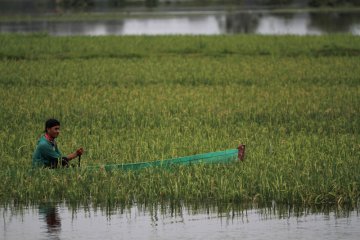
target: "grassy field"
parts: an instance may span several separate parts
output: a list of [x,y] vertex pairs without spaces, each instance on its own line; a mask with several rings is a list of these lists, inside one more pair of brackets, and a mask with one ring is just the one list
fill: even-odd
[[[244,203],[268,204],[274,199],[277,203],[306,206],[323,205],[358,206],[360,192],[360,37],[347,35],[307,36],[191,36],[63,37],[52,37],[41,34],[29,35],[0,35],[0,180],[0,203],[35,203],[51,201],[64,201],[81,204],[112,204],[181,201],[187,202]],[[86,171],[86,166],[113,163],[141,162],[235,148],[241,143],[247,144],[246,162],[224,165],[181,167],[169,170],[151,169],[135,172]],[[31,169],[31,158],[37,139],[43,130],[45,120],[51,117],[59,118],[63,129],[58,141],[62,153],[70,153],[80,146],[85,148],[81,169],[50,170],[46,169]]]

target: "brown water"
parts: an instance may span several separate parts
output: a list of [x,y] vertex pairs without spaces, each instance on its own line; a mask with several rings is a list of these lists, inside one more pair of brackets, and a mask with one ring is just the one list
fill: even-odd
[[1,232],[0,239],[129,239],[268,239],[358,239],[360,235],[360,214],[356,211],[345,211],[333,210],[318,212],[313,212],[309,210],[295,211],[289,209],[279,210],[274,208],[220,211],[217,207],[196,210],[184,207],[180,207],[175,210],[169,207],[147,208],[135,206],[124,209],[113,210],[96,208],[85,208],[79,207],[71,209],[64,204],[48,204],[36,207],[24,207],[18,208],[4,207],[0,208],[0,213],[3,219],[0,223]]

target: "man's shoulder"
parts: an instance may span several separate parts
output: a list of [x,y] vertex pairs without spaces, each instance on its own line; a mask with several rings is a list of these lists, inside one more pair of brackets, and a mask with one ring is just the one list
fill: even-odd
[[41,137],[40,138],[38,142],[38,147],[51,147],[51,145],[49,141],[43,136]]

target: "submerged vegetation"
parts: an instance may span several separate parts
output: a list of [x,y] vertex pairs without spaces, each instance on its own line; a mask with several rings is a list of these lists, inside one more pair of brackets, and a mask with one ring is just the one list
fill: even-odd
[[[65,201],[77,204],[115,205],[119,204],[177,202],[250,203],[267,204],[273,201],[282,204],[307,206],[322,205],[357,206],[360,194],[360,37],[346,35],[310,36],[191,36],[55,37],[38,34],[34,35],[0,35],[0,180],[0,203],[30,203]],[[87,171],[86,166],[114,163],[142,162],[235,148],[240,142],[247,145],[246,161],[232,164],[181,166],[170,169],[152,168],[136,171]],[[48,117],[56,117],[62,122],[62,132],[58,140],[61,151],[66,154],[81,145],[86,149],[81,168],[51,170],[31,168],[31,156],[45,121]]]

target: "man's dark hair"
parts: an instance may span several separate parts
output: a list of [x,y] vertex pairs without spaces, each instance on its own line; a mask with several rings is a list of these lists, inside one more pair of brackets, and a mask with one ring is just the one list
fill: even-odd
[[49,127],[50,128],[51,128],[55,126],[60,126],[60,122],[58,120],[54,119],[48,119],[45,124],[45,133]]

